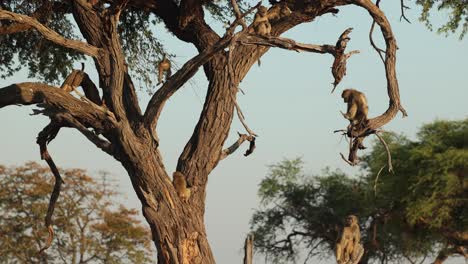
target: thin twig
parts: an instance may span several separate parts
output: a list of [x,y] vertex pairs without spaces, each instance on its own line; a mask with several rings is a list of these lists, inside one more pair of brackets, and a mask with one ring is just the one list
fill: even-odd
[[376,197],[377,193],[377,185],[379,177],[382,171],[385,167],[387,165],[384,165],[379,171],[374,181],[374,194]]
[[383,138],[376,132],[377,133],[374,133],[379,140],[383,145],[387,153],[387,156],[388,168],[389,166],[388,170],[389,172],[393,172],[393,169],[391,155],[390,150],[387,144]]
[[409,7],[404,4],[404,0],[401,0],[400,5],[401,9],[401,13],[400,20],[400,22],[402,18],[407,21],[407,22],[411,24],[410,20],[406,17],[404,10],[407,9],[409,9]]
[[346,159],[344,155],[341,153],[340,154],[341,158],[347,163],[352,166],[355,166],[355,164]]
[[[384,64],[385,62],[385,60],[382,54],[385,54],[385,51],[377,46],[374,41],[373,38],[373,32],[376,22],[377,21],[373,20],[370,30],[369,35],[369,39],[372,46],[376,51]],[[379,7],[380,1],[381,0],[377,0],[376,2],[376,6]]]
[[245,121],[245,118],[235,97],[231,94],[232,99],[234,103],[238,117],[240,121],[250,136],[252,136],[257,137],[258,135],[253,132],[248,126]]

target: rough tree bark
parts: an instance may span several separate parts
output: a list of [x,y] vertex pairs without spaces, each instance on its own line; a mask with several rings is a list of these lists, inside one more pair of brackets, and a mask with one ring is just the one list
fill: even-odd
[[[94,8],[85,0],[65,1],[66,10],[70,10],[86,42],[64,38],[32,17],[17,14],[0,9],[0,20],[14,21],[17,32],[35,30],[54,43],[80,52],[93,58],[99,77],[99,86],[103,90],[102,106],[85,99],[78,99],[58,88],[39,83],[18,83],[0,89],[0,108],[11,105],[28,105],[35,104],[43,108],[35,112],[51,117],[58,133],[60,127],[71,127],[77,129],[98,147],[119,161],[128,173],[135,191],[142,205],[143,213],[151,228],[154,242],[158,252],[158,263],[215,263],[207,238],[204,220],[207,177],[220,161],[237,149],[245,140],[252,141],[253,134],[242,135],[232,147],[223,150],[235,112],[237,87],[254,63],[272,47],[301,51],[335,54],[335,45],[315,45],[298,43],[278,36],[297,25],[308,22],[321,15],[339,12],[335,7],[352,4],[365,8],[381,28],[387,45],[385,66],[390,100],[389,109],[382,115],[371,120],[368,127],[353,136],[362,137],[365,131],[374,130],[390,121],[401,108],[395,69],[396,42],[389,24],[384,15],[370,0],[345,0],[297,1],[287,2],[293,14],[272,23],[272,37],[263,37],[248,33],[248,27],[235,34],[233,28],[239,25],[246,25],[233,0],[236,17],[232,27],[222,37],[215,33],[204,20],[203,1],[193,0],[181,0],[179,5],[170,0],[150,1],[132,0],[109,0],[110,6],[102,10]],[[140,108],[136,92],[126,65],[117,27],[121,11],[128,6],[148,10],[160,17],[170,31],[181,40],[192,43],[200,53],[190,60],[177,72],[153,95],[144,114]],[[209,82],[206,100],[194,131],[178,160],[177,170],[186,175],[188,184],[192,189],[192,194],[188,202],[183,202],[176,193],[158,150],[159,141],[156,130],[159,116],[167,100],[186,82],[194,75],[201,65]],[[40,136],[50,140],[41,142],[43,147],[57,134],[48,135],[47,128]],[[16,30],[10,24],[8,29],[0,27],[2,35]]]

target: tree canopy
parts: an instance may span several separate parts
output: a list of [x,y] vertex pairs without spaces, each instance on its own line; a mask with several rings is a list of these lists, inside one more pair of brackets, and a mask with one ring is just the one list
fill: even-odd
[[0,257],[0,263],[141,263],[153,263],[151,259],[153,252],[151,248],[150,232],[138,219],[138,211],[115,203],[119,196],[115,190],[115,186],[106,178],[105,174],[98,180],[91,178],[85,171],[77,169],[62,170],[62,174],[67,177],[59,202],[61,206],[56,210],[55,217],[57,243],[52,244],[51,249],[38,256],[39,251],[43,246],[48,233],[43,228],[42,220],[45,216],[48,203],[48,194],[52,188],[50,172],[48,168],[40,166],[36,163],[28,163],[18,167],[10,167],[0,166],[0,184],[2,188],[0,195]]
[[299,159],[282,161],[270,167],[270,172],[261,183],[259,190],[262,206],[252,217],[252,225],[255,235],[256,248],[270,260],[279,263],[297,258],[315,256],[328,257],[332,254],[342,221],[346,215],[353,214],[359,217],[364,246],[366,253],[361,263],[380,262],[409,261],[415,263],[427,257],[434,257],[437,263],[441,263],[450,256],[461,255],[468,257],[466,246],[468,241],[467,201],[468,179],[467,175],[468,157],[468,119],[460,121],[436,121],[421,128],[415,141],[393,134],[385,135],[393,156],[394,174],[382,169],[387,163],[385,151],[378,141],[374,143],[370,152],[365,159],[361,177],[350,177],[339,171],[325,170],[322,176],[306,176],[303,172],[303,162]]

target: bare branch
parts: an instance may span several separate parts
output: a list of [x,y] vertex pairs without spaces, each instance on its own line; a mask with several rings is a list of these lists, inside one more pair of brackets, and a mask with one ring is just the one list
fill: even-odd
[[388,170],[390,172],[394,171],[393,170],[391,155],[391,153],[387,144],[384,139],[380,136],[378,132],[377,132],[373,134],[375,134],[375,135],[383,145],[385,149],[387,154]]
[[381,173],[385,167],[384,165],[378,172],[374,181],[374,195],[377,195],[377,185],[379,177]]
[[68,113],[87,127],[91,127],[96,130],[107,131],[116,126],[116,121],[109,113],[93,103],[82,101],[78,99],[61,89],[41,83],[18,83],[6,87],[0,88],[0,108],[12,105],[30,105],[37,104],[45,110],[36,110],[36,113],[40,113],[52,117],[60,113]]
[[75,128],[81,132],[84,136],[99,148],[108,154],[112,156],[114,156],[115,153],[113,151],[112,145],[109,141],[102,139],[95,133],[86,128],[82,123],[70,114],[68,113],[58,113],[57,115],[56,113],[56,118],[62,119],[67,121],[67,122],[70,126]]
[[347,44],[350,40],[349,34],[350,34],[353,28],[348,28],[341,34],[335,46],[335,53],[333,53],[334,59],[332,66],[332,74],[334,78],[333,87],[331,93],[333,93],[337,86],[341,81],[346,74],[347,68],[346,70],[347,60],[354,54],[360,53],[357,49],[346,54],[345,55],[345,51]]
[[[385,62],[385,58],[384,60],[383,54],[385,54],[385,51],[378,47],[375,43],[373,39],[373,31],[375,27],[376,22],[377,21],[373,20],[369,33],[369,38],[371,45],[376,51],[384,64]],[[379,8],[380,0],[377,0],[375,5]]]
[[242,112],[238,103],[237,102],[236,98],[232,95],[232,99],[234,102],[237,114],[240,121],[250,136],[255,136],[253,137],[259,136],[253,132],[248,126],[246,123],[245,118]]
[[259,45],[263,46],[276,47],[289,50],[293,50],[298,52],[302,51],[325,54],[323,53],[335,54],[335,46],[331,45],[323,45],[307,44],[299,43],[291,39],[279,37],[273,37],[263,36],[251,34],[245,34],[238,38],[238,40],[241,44],[248,45]]
[[400,3],[401,13],[400,20],[400,22],[402,18],[403,19],[409,23],[411,24],[410,20],[407,18],[404,11],[406,10],[404,9],[409,9],[409,7],[404,4],[404,0],[401,0]]
[[75,50],[95,58],[99,56],[100,49],[89,44],[81,41],[67,39],[62,36],[56,32],[40,23],[37,19],[28,16],[15,13],[0,9],[0,20],[8,20],[29,25],[35,29],[48,40],[58,45]]
[[236,151],[246,140],[250,142],[255,139],[255,137],[250,135],[238,133],[239,137],[237,141],[235,142],[229,147],[223,150],[221,154],[220,159],[221,160],[225,159],[228,155],[230,155]]
[[54,232],[52,226],[52,217],[55,207],[57,201],[60,193],[61,185],[63,181],[60,174],[58,169],[55,164],[47,149],[47,144],[55,138],[60,129],[59,125],[53,121],[43,129],[39,134],[37,138],[37,143],[39,144],[40,148],[41,159],[46,160],[55,178],[54,187],[50,199],[45,219],[45,225],[48,230],[49,234],[47,241],[44,247],[41,248],[38,254],[40,254],[50,247],[54,236]]
[[396,66],[396,56],[397,46],[395,37],[392,31],[391,26],[383,12],[373,3],[369,0],[351,0],[349,1],[367,10],[374,20],[380,27],[386,44],[386,52],[385,65],[387,84],[387,90],[390,101],[389,107],[385,113],[377,117],[370,119],[367,128],[373,130],[378,129],[393,119],[396,115],[398,111],[402,111],[403,115],[407,115],[400,103],[400,99],[398,81],[396,75],[395,64]]

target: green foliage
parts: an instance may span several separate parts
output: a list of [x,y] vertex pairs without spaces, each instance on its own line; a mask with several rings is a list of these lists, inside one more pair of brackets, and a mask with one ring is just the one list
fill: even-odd
[[306,177],[302,172],[303,162],[299,159],[282,161],[270,167],[270,173],[260,184],[259,195],[262,201],[262,207],[254,214],[251,223],[256,236],[256,249],[276,263],[282,263],[296,259],[300,255],[329,257],[334,247],[341,221],[349,213],[359,216],[363,243],[366,250],[363,264],[371,260],[390,261],[401,261],[409,258],[414,260],[429,255],[433,255],[436,250],[447,249],[443,246],[449,242],[453,246],[462,245],[468,242],[455,235],[468,231],[467,195],[468,187],[467,169],[468,163],[468,119],[461,121],[437,121],[422,127],[415,142],[403,136],[388,133],[383,136],[392,151],[394,174],[384,169],[387,164],[387,154],[378,140],[374,141],[371,152],[364,157],[363,174],[359,179],[351,178],[338,171],[325,170],[321,176]]
[[[0,69],[1,73],[0,78],[11,76],[23,68],[28,68],[28,77],[41,79],[48,82],[57,83],[59,79],[67,76],[73,67],[73,62],[83,60],[84,56],[74,51],[64,48],[44,39],[40,34],[33,30],[12,34],[0,35]],[[62,12],[51,12],[41,6],[46,2],[37,0],[32,1],[16,0],[2,1],[1,8],[10,11],[21,14],[30,15],[39,9],[42,12],[36,13],[37,18],[44,24],[66,38],[74,39],[78,38],[74,31],[73,23],[70,16]],[[9,25],[12,23],[4,20],[0,22],[0,26]]]
[[51,247],[42,255],[36,255],[40,248],[44,245],[47,235],[43,220],[46,212],[53,181],[50,170],[35,163],[28,163],[20,167],[8,167],[0,166],[0,212],[0,258],[0,263],[85,263],[89,261],[93,263],[150,263],[151,252],[149,231],[137,219],[138,211],[121,206],[115,209],[113,206],[117,193],[112,191],[115,187],[108,182],[104,175],[99,183],[80,170],[62,170],[65,182],[54,213],[54,223],[55,237]]
[[158,63],[162,58],[162,54],[166,52],[161,42],[157,39],[155,33],[151,30],[151,26],[157,25],[158,19],[148,12],[130,8],[122,14],[119,26],[120,35],[123,48],[129,68],[133,74],[135,80],[137,80],[140,87],[146,87],[146,92],[151,93],[152,89],[152,85],[157,83],[157,67]]
[[364,216],[366,213],[358,202],[364,200],[365,193],[362,184],[359,180],[347,178],[343,173],[338,171],[332,172],[328,170],[324,172],[327,177],[307,178],[302,172],[303,162],[299,159],[293,160],[284,160],[270,167],[270,173],[260,184],[259,194],[263,205],[261,210],[255,212],[251,222],[255,235],[256,249],[267,255],[269,263],[282,263],[296,259],[299,249],[314,249],[309,251],[309,255],[320,254],[325,257],[333,249],[339,226],[344,216],[351,213]]
[[455,33],[458,28],[461,27],[460,39],[462,39],[465,35],[468,30],[468,2],[465,0],[443,0],[439,1],[433,0],[416,0],[416,4],[422,6],[422,12],[420,17],[420,21],[424,22],[428,28],[432,30],[433,27],[430,18],[431,11],[435,9],[439,12],[444,11],[448,13],[448,21],[443,25],[439,27],[437,31],[440,33]]

